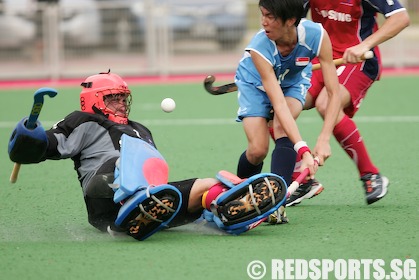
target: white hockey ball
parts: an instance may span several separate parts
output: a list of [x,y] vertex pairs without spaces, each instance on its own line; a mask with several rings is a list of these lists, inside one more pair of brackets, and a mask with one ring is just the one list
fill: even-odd
[[176,105],[175,101],[171,98],[164,98],[161,103],[161,107],[164,112],[168,112],[168,113],[173,111],[176,107]]

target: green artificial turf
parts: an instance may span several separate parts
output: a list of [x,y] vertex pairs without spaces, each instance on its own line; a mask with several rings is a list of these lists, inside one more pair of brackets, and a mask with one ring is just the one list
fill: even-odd
[[[269,274],[271,259],[383,259],[388,263],[393,259],[419,259],[419,196],[417,175],[419,164],[419,122],[417,76],[385,77],[373,86],[355,119],[374,162],[391,181],[388,196],[369,207],[366,203],[356,167],[332,138],[333,155],[319,171],[317,177],[326,188],[322,194],[295,207],[287,208],[290,224],[274,226],[264,224],[240,236],[230,236],[211,228],[196,224],[159,232],[142,243],[128,237],[117,239],[99,232],[88,224],[82,193],[71,161],[50,161],[35,165],[22,165],[17,184],[9,184],[9,176],[13,166],[7,155],[8,139],[16,122],[29,114],[35,89],[0,90],[3,105],[0,114],[0,145],[1,149],[0,184],[0,279],[202,279],[248,279],[247,266],[253,260],[264,261],[269,271],[262,279],[275,279]],[[234,121],[237,108],[235,94],[212,96],[205,93],[201,83],[165,85],[131,85],[134,94],[131,118],[143,122],[151,129],[159,149],[170,165],[170,181],[195,177],[213,177],[221,168],[235,173],[238,158],[247,145],[241,125]],[[39,120],[48,128],[69,113],[79,108],[78,99],[79,87],[58,89],[60,93],[54,99],[46,98]],[[315,111],[302,112],[298,122],[304,139],[313,147],[323,122]],[[177,109],[168,115],[159,108],[160,100],[171,96],[177,103]],[[270,160],[268,156],[263,171],[269,172]]]

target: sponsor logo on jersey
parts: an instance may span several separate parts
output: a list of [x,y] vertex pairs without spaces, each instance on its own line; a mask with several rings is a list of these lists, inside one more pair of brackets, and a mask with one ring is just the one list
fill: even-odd
[[295,65],[298,66],[307,66],[310,61],[309,57],[297,57],[295,60]]
[[332,20],[342,22],[351,22],[352,20],[352,18],[350,14],[342,13],[343,12],[338,12],[334,10],[320,10],[322,11],[316,10],[317,13],[323,17]]

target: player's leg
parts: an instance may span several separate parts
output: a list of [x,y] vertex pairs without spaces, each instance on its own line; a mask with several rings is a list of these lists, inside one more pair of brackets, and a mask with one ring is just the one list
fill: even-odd
[[167,183],[168,173],[168,166],[161,154],[152,146],[148,143],[138,138],[123,135],[121,138],[121,145],[120,158],[116,165],[113,186],[115,192],[113,198],[114,202],[122,204],[115,221],[115,226],[134,238],[139,240],[143,240],[162,229],[168,226],[170,222],[177,214],[182,204],[182,197],[180,191],[175,187]]
[[[192,179],[176,182],[170,182],[181,194],[182,203],[172,220],[165,226],[174,227],[193,222],[200,217],[204,209],[212,212],[212,219],[216,221],[218,227],[229,233],[238,234],[249,230],[255,227],[259,224],[278,208],[284,202],[286,192],[285,183],[282,178],[274,174],[269,173],[256,175],[248,179],[242,179],[226,171],[221,171],[216,175],[221,182],[215,178],[197,179]],[[141,239],[138,235],[133,237],[143,240],[152,234],[144,235],[144,228],[142,228]],[[163,229],[158,223],[153,223],[160,226],[158,229]]]
[[263,162],[266,157],[269,150],[269,138],[267,128],[267,122],[265,118],[259,117],[247,117],[243,119],[243,127],[248,141],[248,145],[246,150],[241,155],[238,163],[237,174],[240,178],[247,178],[259,173],[262,172]]
[[[170,182],[170,184],[176,187],[182,194],[182,205],[176,217],[170,222],[169,227],[174,227],[184,225],[192,222],[196,220],[201,216],[204,209],[211,211],[219,217],[223,216],[224,223],[219,227],[228,232],[232,228],[224,226],[232,226],[237,229],[240,228],[240,232],[249,230],[248,225],[252,224],[267,216],[266,212],[277,206],[284,198],[286,189],[282,179],[274,174],[261,174],[249,179],[242,179],[237,176],[226,171],[220,171],[217,175],[218,180],[214,178],[196,179],[192,179],[176,182]],[[238,233],[236,231],[229,233]]]
[[248,143],[247,149],[242,153],[238,161],[237,174],[240,178],[248,178],[262,171],[263,162],[269,150],[269,138],[267,121],[272,118],[271,108],[272,109],[269,99],[265,93],[254,86],[246,83],[237,82],[239,93],[238,97],[239,107],[237,117],[237,121],[243,121],[243,127]]
[[[151,195],[155,199],[144,197],[135,204],[133,201],[138,198],[139,194],[145,193],[145,191],[139,191],[131,197],[118,203],[114,203],[115,190],[110,187],[114,182],[114,177],[115,163],[118,158],[113,158],[102,165],[83,190],[88,216],[89,223],[101,231],[107,231],[113,236],[126,235],[127,233],[135,238],[138,233],[136,227],[142,220],[139,221],[135,219],[140,217],[140,213],[132,210],[126,210],[126,207],[130,205],[141,206],[136,209],[141,209],[147,214],[147,218],[152,216],[156,211],[163,214],[166,209],[157,209],[159,205],[156,201],[163,201],[166,203],[176,200],[176,196],[170,200],[165,199],[168,195],[165,189]],[[150,225],[140,234],[144,233],[144,236],[149,233],[161,223],[159,222],[152,224],[149,223],[152,219],[147,220],[145,217],[145,223]],[[128,217],[124,220],[115,225],[117,218],[121,218],[120,213],[126,214],[121,217]],[[163,218],[160,214],[153,217],[163,220]],[[121,211],[121,205],[124,205],[125,210]],[[131,220],[135,222],[135,227],[133,222],[129,224]],[[134,217],[130,220],[132,214]]]
[[[279,124],[276,124],[275,133],[273,138],[278,141],[272,157],[272,172],[279,174],[285,178],[288,184],[299,176],[300,170],[301,160],[299,159],[295,162],[295,166],[288,164],[292,162],[291,158],[296,158],[292,144],[286,136],[284,131]],[[311,84],[302,82],[303,90],[301,86],[287,89],[285,93],[289,107],[295,119],[297,119],[302,109],[302,107],[307,110],[313,107],[316,99],[320,90],[324,86],[321,75],[314,79],[314,83],[311,85],[311,89],[318,93],[314,95],[307,94],[307,89]],[[323,189],[322,185],[315,179],[308,181],[304,181],[299,187],[287,200],[286,206],[290,206],[298,203],[305,198],[310,198],[320,193]],[[269,223],[278,224],[289,222],[286,216],[285,210],[280,209],[276,215],[271,215]],[[282,153],[282,156],[277,156]],[[313,75],[314,78],[316,72]]]
[[165,226],[171,217],[176,214],[176,208],[181,203],[180,195],[170,186],[158,186],[150,191],[146,188],[138,191],[132,196],[120,203],[114,203],[114,191],[110,186],[114,181],[115,158],[105,163],[92,178],[84,190],[84,197],[88,214],[88,220],[91,225],[102,231],[108,231],[112,236],[125,235],[127,234],[139,240],[143,240],[159,230],[161,226]]
[[[213,195],[217,196],[225,190],[225,186],[219,183],[218,179],[212,178],[206,178],[202,179],[191,179],[175,182],[170,182],[170,184],[176,187],[181,193],[183,202],[179,212],[174,219],[170,222],[169,227],[174,227],[184,225],[192,222],[196,220],[201,216],[204,209],[202,203],[202,199],[203,195],[211,189],[213,194]],[[221,187],[218,190],[217,186]]]
[[[286,202],[286,206],[291,206],[299,204],[303,199],[310,198],[314,197],[322,192],[324,188],[320,182],[316,179],[303,181],[294,193],[288,198]],[[306,98],[304,105],[304,110],[308,110],[315,107],[315,103],[321,91],[324,87],[324,82],[323,77],[321,71],[313,71],[311,81],[311,85],[307,93]],[[301,159],[297,159],[292,177],[292,180],[295,180],[300,174]]]
[[[304,180],[300,185],[295,192],[288,197],[286,201],[286,207],[298,205],[302,200],[306,199],[310,199],[320,194],[324,189],[323,185],[315,178],[310,180]],[[315,98],[311,94],[307,94],[306,101],[304,106],[304,110],[308,110],[314,107],[315,102]],[[292,181],[293,180],[298,177],[300,173],[301,159],[297,159],[292,177]]]
[[[304,110],[308,110],[315,107],[315,102],[321,90],[324,86],[323,77],[322,79],[321,71],[314,71],[312,77],[310,90],[309,94],[300,94],[300,87],[296,89],[295,94],[291,91],[286,93],[292,97],[297,98],[303,105]],[[298,203],[305,198],[309,198],[313,197],[318,194],[320,194],[324,187],[315,179],[308,181],[304,181],[294,193],[287,200],[287,207]],[[268,125],[271,138],[275,141],[276,139],[284,137],[285,133],[282,131],[275,134],[272,120]],[[295,165],[293,174],[292,175],[292,179],[287,181],[294,181],[300,174],[299,170],[301,163],[299,158]],[[274,217],[277,222],[273,223],[282,223],[287,221],[286,215],[282,218],[278,216],[278,218]],[[295,118],[297,118],[300,111],[300,106],[296,106],[297,111],[295,114]],[[290,172],[277,171],[283,174],[287,174]],[[288,148],[293,148],[287,140]],[[280,143],[279,147],[283,146],[287,146],[283,143]],[[274,167],[273,166],[274,170],[281,169],[280,167]],[[305,101],[302,97],[305,95]],[[290,155],[293,152],[289,150]],[[280,142],[285,142],[284,139]],[[308,83],[306,87],[309,87]],[[279,166],[282,164],[277,164]],[[285,215],[285,211],[283,214]]]
[[[297,154],[294,149],[294,145],[288,137],[285,131],[276,118],[273,119],[273,124],[275,140],[275,147],[272,153],[271,166],[271,172],[280,176],[286,181],[287,185],[291,184],[292,180],[292,176],[297,156]],[[294,119],[297,119],[301,112],[305,103],[306,94],[311,82],[304,79],[299,83],[294,86],[283,89],[284,95],[289,109]]]
[[[361,180],[365,190],[367,204],[373,203],[384,197],[387,192],[389,181],[386,177],[381,176],[378,169],[373,163],[369,155],[365,144],[355,122],[351,119],[355,114],[359,108],[361,103],[365,96],[373,81],[360,70],[361,64],[356,65],[347,65],[340,69],[339,79],[341,83],[339,94],[340,93],[344,110],[339,114],[337,124],[334,129],[333,134],[340,145],[357,166]],[[327,100],[327,93],[323,89],[319,97],[316,102],[316,107],[320,114],[324,116]]]
[[113,224],[117,216],[121,204],[116,204],[113,200],[114,191],[108,186],[114,181],[114,171],[117,158],[113,158],[102,165],[83,190],[87,211],[89,223],[95,227],[102,231],[106,231],[108,226]]
[[[217,177],[222,180],[221,182],[215,178],[195,179],[191,179],[175,182],[170,182],[181,194],[182,203],[174,217],[165,227],[174,227],[184,225],[193,222],[201,216],[204,209],[211,211],[216,214],[217,226],[228,233],[237,234],[247,231],[253,228],[274,211],[284,202],[285,198],[286,190],[284,181],[278,176],[270,173],[257,175],[247,179],[241,179],[235,175],[225,171],[220,171]],[[145,235],[144,232],[148,233],[145,227],[150,223],[159,226],[158,229],[163,229],[160,224],[153,221],[149,221],[147,215],[141,219],[145,224],[139,225],[138,232],[134,237],[139,240],[143,240],[152,234]]]
[[[119,229],[123,229],[131,236],[139,240],[144,240],[160,230],[170,227],[174,227],[187,224],[192,222],[199,218],[202,214],[203,208],[201,203],[203,194],[213,186],[219,183],[218,179],[212,178],[198,179],[194,178],[181,181],[170,182],[166,185],[162,185],[144,188],[139,190],[124,203],[119,212],[116,222]],[[224,191],[221,189],[217,195]]]

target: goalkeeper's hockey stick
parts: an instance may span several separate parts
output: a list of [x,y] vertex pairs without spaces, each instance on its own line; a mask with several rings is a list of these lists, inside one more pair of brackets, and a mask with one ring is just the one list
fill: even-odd
[[[237,86],[235,83],[231,83],[219,86],[215,86],[213,85],[215,81],[215,76],[211,75],[208,75],[204,80],[204,87],[209,94],[214,95],[220,95],[228,93],[237,91]],[[369,59],[373,57],[374,55],[372,51],[368,51],[360,58],[363,60]],[[344,60],[341,58],[333,60],[333,61],[336,67],[337,66],[344,64]],[[318,63],[312,65],[312,71],[316,70],[321,69],[321,65],[322,64]]]
[[[34,129],[36,127],[36,123],[44,103],[44,96],[47,95],[52,98],[56,96],[58,92],[55,89],[49,88],[44,87],[37,90],[34,94],[34,102],[28,119],[25,124],[26,128],[30,129]],[[10,177],[10,182],[14,184],[17,180],[18,175],[20,168],[21,163],[15,163]]]

